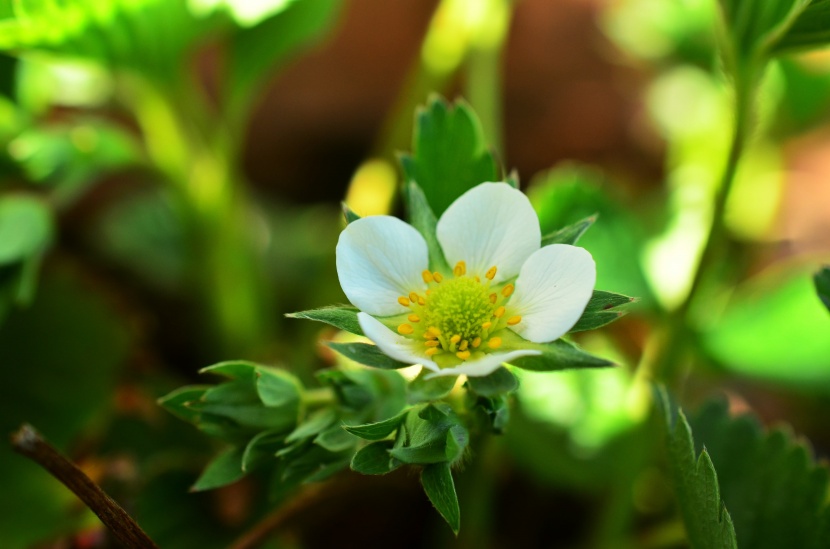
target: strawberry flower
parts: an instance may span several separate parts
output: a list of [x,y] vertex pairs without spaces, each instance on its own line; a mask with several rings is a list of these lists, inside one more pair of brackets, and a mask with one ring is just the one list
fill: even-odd
[[436,236],[449,269],[431,270],[427,241],[414,227],[392,216],[372,216],[352,221],[341,234],[336,250],[337,271],[341,286],[351,303],[359,309],[358,320],[363,333],[386,355],[401,362],[421,365],[432,371],[431,377],[456,375],[487,376],[502,364],[526,356],[542,354],[536,344],[554,341],[569,331],[581,316],[592,295],[597,271],[592,257],[585,249],[560,243],[541,247],[541,232],[538,218],[525,194],[504,183],[483,183],[462,194],[437,221]]

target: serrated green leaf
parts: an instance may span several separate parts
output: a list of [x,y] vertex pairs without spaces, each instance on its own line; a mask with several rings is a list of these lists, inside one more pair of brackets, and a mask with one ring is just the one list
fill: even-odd
[[262,403],[256,389],[254,381],[240,378],[213,387],[207,390],[200,401],[190,402],[187,406],[203,415],[199,419],[200,423],[207,419],[218,418],[223,418],[231,421],[242,428],[261,430],[265,429],[282,430],[290,429],[296,424],[298,405],[279,408],[267,407]]
[[564,227],[543,237],[541,243],[542,247],[553,244],[562,244],[575,245],[583,234],[593,225],[597,218],[596,213],[577,222]]
[[506,368],[502,366],[487,376],[479,377],[468,377],[467,382],[468,388],[481,396],[490,397],[515,391],[518,387],[518,379]]
[[333,306],[286,314],[286,317],[311,320],[325,323],[336,328],[358,335],[364,335],[358,321],[357,316],[359,309],[349,306]]
[[359,425],[344,425],[343,428],[350,433],[365,440],[376,441],[382,440],[392,434],[399,426],[406,416],[409,411],[405,411],[384,421]]
[[627,313],[623,310],[619,310],[619,307],[634,302],[636,298],[632,298],[619,294],[598,290],[594,290],[593,294],[581,317],[577,322],[568,332],[571,333],[590,330],[599,328],[617,320]]
[[457,536],[460,529],[460,509],[449,464],[444,463],[425,466],[421,474],[421,483],[428,498]]
[[758,549],[772,549],[780,547],[800,547],[816,549],[830,546],[827,497],[828,493],[828,470],[826,464],[817,464],[805,442],[795,439],[791,431],[781,427],[765,432],[758,420],[750,415],[730,416],[727,401],[721,400],[708,404],[690,418],[697,447],[704,446],[717,470],[721,496],[730,513],[741,548]]
[[662,413],[667,434],[667,452],[675,491],[691,546],[696,549],[738,549],[732,520],[720,496],[717,474],[709,456],[704,449],[699,459],[695,459],[695,450],[690,427],[682,412],[673,405],[664,389],[658,389],[657,394]]
[[580,349],[575,345],[560,339],[546,344],[535,344],[524,341],[515,347],[529,348],[541,351],[542,355],[522,357],[511,361],[512,365],[526,370],[537,371],[553,371],[582,368],[598,368],[614,366],[612,362],[592,355]]
[[402,464],[390,456],[389,450],[392,449],[394,442],[385,440],[371,443],[357,451],[351,461],[350,466],[352,470],[365,475],[381,475],[386,474],[398,468]]
[[407,388],[407,401],[411,404],[439,400],[448,395],[452,390],[457,380],[457,376],[443,376],[426,379],[432,371],[422,368],[417,377],[408,383]]
[[410,364],[403,363],[391,358],[386,355],[375,345],[363,343],[335,343],[331,342],[326,344],[334,350],[348,358],[364,365],[384,369],[397,369],[409,367]]
[[417,413],[410,411],[407,415],[395,445],[389,453],[395,458],[405,463],[416,464],[424,464],[448,461],[454,461],[460,458],[467,445],[469,436],[465,428],[457,417],[446,404],[430,404],[425,406]]
[[434,271],[449,272],[450,270],[436,235],[437,218],[433,212],[421,187],[414,181],[408,181],[404,186],[404,197],[407,208],[407,216],[410,224],[417,229],[424,238],[427,244],[430,265],[430,269]]
[[332,425],[337,419],[337,414],[332,408],[325,408],[313,414],[295,428],[286,438],[286,443],[290,443],[315,436]]
[[256,381],[256,389],[260,399],[265,406],[272,407],[292,407],[298,411],[302,388],[298,379],[289,373],[279,369],[260,366],[255,369]]
[[443,98],[436,96],[430,99],[426,107],[419,109],[416,115],[412,155],[402,155],[400,159],[406,180],[418,183],[436,216],[440,216],[456,198],[479,183],[501,181],[501,171],[492,154],[487,148],[480,123],[473,111],[464,101],[457,101],[452,107]]
[[814,284],[819,297],[822,303],[830,310],[830,267],[825,267],[814,275]]
[[0,265],[6,265],[24,260],[29,257],[38,254],[43,253],[52,241],[54,230],[54,224],[52,212],[45,202],[32,196],[22,195],[7,195],[0,198]]
[[230,484],[242,478],[245,474],[242,468],[242,461],[245,449],[244,447],[232,447],[224,451],[218,455],[211,461],[191,488],[193,492],[208,490],[216,488]]

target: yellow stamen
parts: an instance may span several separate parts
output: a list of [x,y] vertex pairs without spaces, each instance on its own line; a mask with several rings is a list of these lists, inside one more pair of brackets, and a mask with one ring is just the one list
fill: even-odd
[[481,337],[476,337],[472,342],[472,347],[475,348],[479,347],[479,346],[481,343]]
[[492,322],[488,321],[482,324],[482,329],[486,330],[492,327]]
[[440,352],[440,349],[434,347],[427,349],[425,352],[426,356],[432,356]]
[[499,348],[502,344],[502,339],[499,337],[494,337],[489,340],[488,345],[491,349],[495,349]]
[[430,347],[438,347],[440,344],[440,342],[436,340],[430,340],[426,342],[425,341],[425,346]]
[[504,297],[508,297],[514,293],[515,287],[513,284],[509,284],[502,289],[502,294]]
[[495,304],[497,300],[498,297],[496,293],[492,293],[489,297],[489,301],[493,304]]
[[405,335],[409,335],[413,333],[414,332],[414,328],[409,324],[404,323],[398,326],[397,330],[400,334]]
[[467,350],[468,346],[468,341],[466,340],[462,340],[459,345],[459,347],[458,347],[460,351],[464,351]]
[[425,283],[429,284],[430,283],[434,280],[434,277],[432,273],[428,270],[424,270],[422,273],[422,277]]
[[434,339],[438,336],[436,336],[427,330],[423,335],[424,338],[430,340]]
[[433,337],[440,337],[441,333],[439,329],[434,326],[432,326],[428,328],[427,332],[431,334],[432,334]]
[[410,322],[414,322],[415,323],[420,322],[420,318],[418,315],[414,314],[411,314],[407,317]]
[[450,342],[454,344],[456,344],[461,340],[461,336],[459,334],[455,334],[450,338]]
[[398,303],[405,307],[409,307],[410,305],[410,299],[406,297],[402,296],[398,298]]
[[494,311],[493,315],[497,318],[501,318],[505,313],[505,307],[501,306]]
[[419,301],[419,297],[417,293],[415,292],[411,292],[409,295],[409,300],[416,303]]
[[518,315],[510,317],[507,321],[507,324],[511,326],[515,325],[521,322],[522,318],[522,317]]
[[420,296],[418,298],[418,304],[421,306],[425,306],[426,302],[425,298]]
[[485,275],[489,280],[493,280],[495,277],[497,271],[497,267],[493,266],[487,271]]
[[474,278],[477,283],[480,283],[481,281],[479,276],[475,276]]
[[459,359],[463,360],[467,360],[470,356],[471,355],[470,351],[461,351],[456,353],[456,355]]
[[434,272],[433,274],[433,278],[436,283],[438,283],[442,282],[443,278],[443,276],[438,272]]
[[457,263],[453,270],[454,275],[457,276],[461,276],[465,274],[466,274],[466,265],[465,261],[462,260]]

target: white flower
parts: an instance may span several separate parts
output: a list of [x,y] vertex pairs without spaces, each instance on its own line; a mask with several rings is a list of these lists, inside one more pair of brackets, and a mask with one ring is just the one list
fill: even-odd
[[420,364],[434,372],[433,376],[454,375],[487,376],[503,363],[525,356],[542,354],[538,347],[527,343],[546,343],[560,338],[579,320],[592,294],[596,279],[595,264],[590,254],[581,248],[560,243],[542,247],[539,221],[526,195],[504,183],[482,183],[458,198],[438,220],[436,234],[448,264],[454,267],[448,272],[430,272],[427,242],[415,228],[392,216],[371,216],[354,221],[342,232],[336,249],[337,271],[341,285],[350,302],[361,310],[357,317],[363,331],[387,356],[408,364]]

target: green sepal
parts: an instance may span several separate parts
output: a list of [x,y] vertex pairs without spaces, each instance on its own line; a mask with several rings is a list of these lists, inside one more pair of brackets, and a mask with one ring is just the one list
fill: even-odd
[[418,375],[411,381],[407,384],[407,401],[411,404],[440,400],[447,396],[452,390],[457,380],[457,376],[443,376],[426,379],[432,372],[426,368],[422,368]]
[[345,220],[347,224],[349,224],[362,218],[355,212],[344,202],[342,202],[341,207],[343,214]]
[[378,441],[386,438],[396,431],[406,416],[408,409],[386,420],[378,422],[359,425],[343,425],[342,428],[352,434],[365,440]]
[[487,148],[481,124],[470,106],[465,102],[460,100],[451,105],[444,99],[437,95],[430,98],[427,105],[417,110],[413,140],[413,154],[400,156],[400,161],[406,181],[415,181],[420,185],[435,215],[440,216],[459,196],[480,183],[501,181],[500,168],[491,151]]
[[817,293],[822,303],[830,310],[830,267],[825,267],[814,275],[814,282]]
[[438,463],[424,467],[421,474],[421,482],[427,496],[432,504],[457,536],[460,529],[460,508],[449,463]]
[[439,242],[436,235],[437,218],[433,212],[421,187],[414,181],[410,181],[404,184],[404,197],[407,208],[407,216],[410,224],[417,229],[427,243],[430,266],[430,270],[449,273],[450,270]]
[[562,228],[543,237],[541,243],[542,247],[554,244],[562,244],[575,245],[581,237],[593,224],[597,218],[597,213],[577,222]]
[[337,421],[337,414],[332,408],[325,408],[311,415],[296,427],[286,438],[286,443],[293,443],[302,439],[314,437],[332,425]]
[[682,411],[671,402],[665,389],[659,387],[656,391],[658,405],[661,409],[666,431],[666,441],[670,467],[676,494],[688,535],[692,547],[719,549],[736,549],[737,545],[734,527],[730,516],[720,496],[717,474],[708,453],[704,448],[699,458],[695,459],[695,450],[690,427]]
[[389,451],[393,448],[394,441],[383,440],[370,443],[356,452],[351,461],[350,466],[352,470],[365,475],[381,475],[386,474],[396,469],[401,466],[401,462],[391,457]]
[[241,469],[246,473],[266,463],[275,459],[276,453],[284,446],[285,438],[285,433],[281,431],[276,431],[271,430],[261,432],[252,438],[245,447],[241,462]]
[[326,344],[334,350],[347,358],[364,365],[382,369],[399,369],[411,366],[411,364],[400,362],[389,357],[385,354],[375,345],[363,343],[338,343],[330,342]]
[[230,484],[244,477],[245,473],[242,468],[243,456],[245,452],[245,446],[230,447],[218,455],[209,463],[189,491],[195,492],[213,489]]
[[501,394],[509,393],[514,391],[518,388],[519,382],[515,375],[506,368],[501,366],[489,375],[481,377],[467,377],[467,387],[479,395],[487,397],[492,397]]
[[200,413],[192,408],[188,406],[191,402],[199,401],[211,386],[204,385],[202,386],[186,386],[175,390],[157,400],[158,404],[177,417],[183,420],[194,424],[198,423]]
[[461,458],[469,442],[469,434],[459,419],[446,404],[428,404],[416,413],[414,409],[408,413],[403,426],[399,431],[396,443],[390,453],[395,458],[405,463],[414,464],[425,464],[443,462],[454,462]]
[[306,319],[321,322],[350,333],[358,335],[364,335],[357,318],[357,314],[360,312],[357,308],[350,306],[332,306],[286,314],[285,316],[289,318]]
[[[511,348],[525,348],[541,351],[542,355],[527,356],[512,360],[510,364],[522,369],[534,371],[556,371],[569,369],[598,368],[614,366],[613,362],[594,356],[582,350],[572,343],[560,339],[549,343],[537,344],[523,340],[519,343],[511,343]],[[507,338],[513,339],[521,337],[507,335],[502,338],[507,342]]]
[[569,331],[569,333],[579,332],[596,329],[612,323],[625,315],[627,311],[618,309],[621,306],[626,305],[636,301],[636,298],[632,298],[621,294],[598,290],[594,290],[593,294],[588,303],[582,315],[575,325]]

